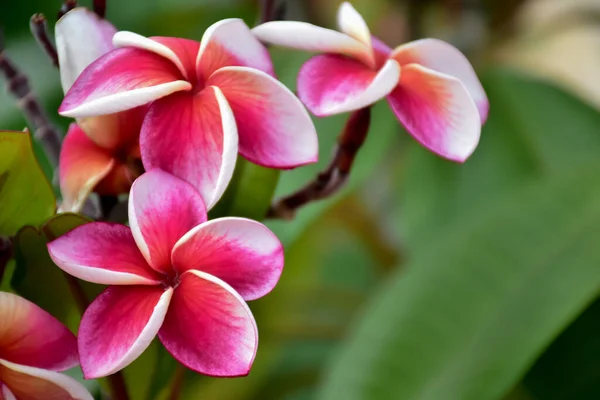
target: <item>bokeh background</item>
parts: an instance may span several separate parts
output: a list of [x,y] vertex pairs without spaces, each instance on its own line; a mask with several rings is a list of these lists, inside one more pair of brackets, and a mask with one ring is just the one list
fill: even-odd
[[[167,399],[173,382],[183,382],[180,399],[257,400],[351,400],[600,400],[600,245],[600,0],[353,0],[353,5],[364,15],[374,33],[392,46],[423,37],[436,37],[451,42],[467,54],[480,75],[490,99],[491,112],[476,153],[462,166],[442,160],[424,150],[403,131],[385,103],[375,107],[368,140],[359,154],[349,184],[342,193],[329,200],[306,206],[292,222],[269,221],[286,246],[286,266],[278,287],[269,296],[251,303],[260,330],[260,345],[254,367],[248,378],[213,379],[178,370],[172,358],[156,343],[124,373],[133,400]],[[117,27],[147,35],[180,36],[199,40],[209,24],[227,17],[241,17],[251,26],[258,20],[255,0],[108,0],[107,16]],[[4,28],[7,52],[28,75],[35,92],[63,133],[70,121],[55,114],[61,98],[59,76],[29,34],[28,20],[35,11],[45,13],[52,25],[61,2],[55,0],[1,1],[0,24]],[[326,164],[347,115],[315,120],[320,137],[321,157],[319,164],[281,173],[276,195],[287,194],[307,182]],[[339,0],[287,0],[287,17],[333,28]],[[279,78],[293,90],[297,71],[309,55],[278,49],[271,49]],[[0,129],[23,129],[25,122],[13,100],[5,93],[0,94]],[[96,394],[103,390],[105,382],[86,382]],[[61,298],[65,289],[44,288],[52,297]],[[42,159],[48,174],[53,169]]]

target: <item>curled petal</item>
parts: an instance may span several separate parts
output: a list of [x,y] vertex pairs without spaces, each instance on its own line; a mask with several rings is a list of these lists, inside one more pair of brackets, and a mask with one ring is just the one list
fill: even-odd
[[93,400],[93,398],[84,386],[69,376],[52,371],[18,364],[10,362],[0,359],[0,375],[4,385],[0,384],[7,400],[11,400],[10,394],[14,395],[11,399],[28,400],[46,399],[67,400]]
[[148,286],[110,286],[96,298],[83,315],[78,336],[79,352],[82,370],[86,379],[98,378],[115,373],[130,364],[148,347],[160,328],[166,315],[173,292],[172,288],[164,289],[160,287]]
[[225,190],[233,174],[238,150],[238,137],[235,119],[228,103],[219,88],[211,86],[194,95],[185,93],[171,96],[167,99],[155,102],[151,107],[143,126],[140,141],[143,162],[146,169],[160,168],[192,184],[202,194],[208,210],[218,201]]
[[389,95],[388,100],[397,117],[411,135],[425,147],[436,154],[454,161],[464,162],[476,148],[480,137],[481,125],[479,113],[473,100],[464,85],[458,79],[428,69],[416,64],[410,64],[402,68],[402,75],[399,86]]
[[81,74],[66,95],[59,109],[59,113],[64,116],[76,118],[109,114],[127,110],[144,105],[152,101],[178,91],[186,91],[191,89],[191,84],[183,79],[181,72],[170,61],[154,53],[134,48],[119,48],[106,54],[87,67]]
[[78,124],[88,137],[92,140],[99,146],[114,153],[116,152],[128,155],[130,149],[135,148],[137,144],[143,120],[148,110],[148,106],[143,106],[117,113],[93,117],[82,118],[78,120]]
[[98,222],[83,225],[56,239],[48,244],[49,254],[53,261],[63,270],[69,274],[86,281],[100,284],[125,285],[157,285],[162,277],[148,266],[143,256],[137,247],[130,229],[122,225]]
[[56,319],[36,305],[25,299],[10,293],[0,292],[0,359],[15,363],[46,369],[60,371],[70,368],[78,364],[76,338],[69,330]]
[[274,75],[273,66],[268,51],[256,38],[241,19],[228,19],[217,22],[208,28],[202,38],[201,45],[196,62],[198,78],[205,82],[212,73],[220,68],[228,66],[244,66],[258,69],[270,75]]
[[228,217],[216,219],[200,225],[189,232],[180,239],[173,249],[172,259],[173,265],[180,271],[192,269],[197,269],[217,277],[231,285],[245,300],[253,300],[263,296],[273,289],[280,277],[283,267],[283,247],[275,235],[265,226],[258,222],[243,218]]
[[100,147],[87,137],[81,128],[76,124],[71,124],[64,140],[59,159],[59,181],[63,202],[61,206],[61,211],[78,212],[88,196],[99,182],[108,175],[115,165],[115,161],[108,151]]
[[489,102],[485,92],[472,66],[467,58],[458,49],[446,42],[436,39],[422,39],[397,47],[390,56],[396,60],[403,66],[409,64],[419,64],[430,69],[456,78],[461,81],[472,97],[478,108],[482,124],[486,121],[489,109]]
[[100,18],[94,13],[83,7],[77,7],[67,13],[58,20],[55,26],[55,33],[56,45],[60,67],[60,75],[63,92],[67,92],[84,69],[90,64],[101,56],[113,49],[112,38],[117,29],[108,21]]
[[135,240],[144,257],[153,269],[165,273],[171,271],[171,253],[174,245],[182,236],[195,226],[206,221],[206,210],[201,196],[190,184],[168,173],[158,169],[154,169],[140,176],[134,183],[130,191],[129,204],[129,223]]
[[215,72],[209,79],[207,84],[216,86],[222,91],[235,117],[239,138],[239,152],[245,157],[256,164],[276,168],[291,168],[318,161],[318,140],[315,127],[308,113],[298,98],[280,82],[265,73],[252,68],[240,67],[225,67]]
[[256,353],[258,342],[258,333],[254,318],[247,305],[237,292],[224,282],[214,276],[198,271],[190,270],[182,275],[180,284],[175,290],[169,311],[162,327],[159,332],[159,338],[168,351],[181,363],[194,371],[211,376],[243,376],[248,374]]
[[362,17],[350,3],[344,2],[339,6],[337,17],[338,26],[341,31],[351,37],[365,44],[372,53],[371,34],[366,23]]
[[327,116],[356,110],[370,105],[387,96],[397,85],[400,75],[400,68],[397,62],[389,59],[379,72],[375,72],[358,62],[343,56],[331,55],[321,55],[312,58],[302,66],[298,79],[298,93],[300,98],[311,112],[318,116]]

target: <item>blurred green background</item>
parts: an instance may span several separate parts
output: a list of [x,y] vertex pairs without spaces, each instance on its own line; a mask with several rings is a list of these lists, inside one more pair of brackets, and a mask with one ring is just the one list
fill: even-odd
[[[260,330],[260,345],[253,370],[247,378],[213,379],[176,369],[174,360],[156,343],[124,373],[133,400],[167,399],[174,382],[184,381],[180,399],[379,400],[600,400],[600,197],[600,0],[353,0],[353,4],[365,17],[374,33],[392,46],[420,37],[438,37],[454,44],[466,53],[476,67],[490,98],[491,112],[477,151],[463,166],[444,161],[423,150],[402,130],[385,103],[375,107],[368,141],[360,152],[349,184],[337,197],[305,207],[292,222],[268,221],[286,246],[286,265],[280,283],[270,295],[251,303]],[[257,6],[254,0],[108,0],[107,17],[119,28],[147,35],[179,36],[199,40],[209,24],[227,17],[241,17],[251,26],[257,21]],[[5,30],[7,53],[29,75],[32,86],[56,124],[64,131],[70,121],[55,115],[62,94],[58,75],[27,31],[30,15],[42,11],[53,23],[61,2],[53,0],[3,1],[0,7],[0,24]],[[282,173],[276,191],[278,197],[304,185],[326,164],[347,115],[315,120],[320,138],[320,164]],[[287,17],[333,28],[339,0],[288,0]],[[297,71],[309,55],[272,48],[278,76],[293,90]],[[0,93],[0,128],[21,130],[26,124],[10,96]],[[103,384],[89,382],[90,389],[99,392]],[[251,186],[261,186],[259,178]]]

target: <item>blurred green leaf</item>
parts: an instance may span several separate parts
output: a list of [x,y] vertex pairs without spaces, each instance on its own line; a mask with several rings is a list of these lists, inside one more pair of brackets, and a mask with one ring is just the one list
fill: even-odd
[[10,131],[0,131],[0,138],[0,235],[13,235],[22,227],[26,225],[39,225],[52,215],[55,209],[55,200],[52,188],[46,179],[33,153],[31,138],[28,132]]
[[333,366],[322,392],[321,399],[472,400],[495,400],[505,393],[556,335],[595,297],[600,286],[600,183],[597,178],[600,167],[598,163],[574,169],[569,173],[548,177],[504,196],[499,205],[480,218],[464,225],[451,236],[420,253],[406,266],[408,273],[398,272],[365,311],[365,315]]

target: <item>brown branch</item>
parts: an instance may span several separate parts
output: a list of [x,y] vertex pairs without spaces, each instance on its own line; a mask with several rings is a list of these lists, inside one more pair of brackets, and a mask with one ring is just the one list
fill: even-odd
[[275,16],[275,5],[276,1],[274,0],[259,0],[260,6],[260,23],[264,23],[267,22],[272,21]]
[[13,255],[13,244],[11,239],[7,237],[0,236],[0,285],[2,282],[3,277],[7,266],[9,262]]
[[178,364],[176,368],[173,380],[171,385],[171,389],[168,400],[178,400],[182,391],[185,378],[186,369],[182,364]]
[[39,13],[33,15],[30,20],[30,29],[35,39],[38,44],[50,59],[54,67],[59,67],[58,55],[56,50],[48,35],[47,24],[46,18],[43,14]]
[[63,16],[68,12],[77,7],[77,1],[75,0],[65,0],[65,1],[61,7],[61,8],[57,15],[57,19],[59,19]]
[[3,42],[0,32],[0,74],[4,75],[7,85],[7,89],[15,98],[29,124],[34,128],[35,132],[34,136],[39,140],[44,148],[50,162],[57,166],[61,145],[61,135],[51,123],[35,95],[32,92],[27,78],[8,57],[4,51]]
[[123,375],[120,371],[116,373],[108,376],[107,379],[109,383],[112,397],[113,400],[129,400],[129,396]]
[[106,0],[94,0],[93,3],[93,11],[101,18],[105,18],[106,10]]
[[352,113],[338,139],[338,143],[331,161],[327,168],[317,175],[315,179],[296,192],[279,200],[272,204],[267,214],[267,218],[293,219],[297,210],[308,203],[329,197],[338,192],[346,182],[357,154],[367,136],[370,124],[371,115],[370,108],[368,107],[356,111]]

